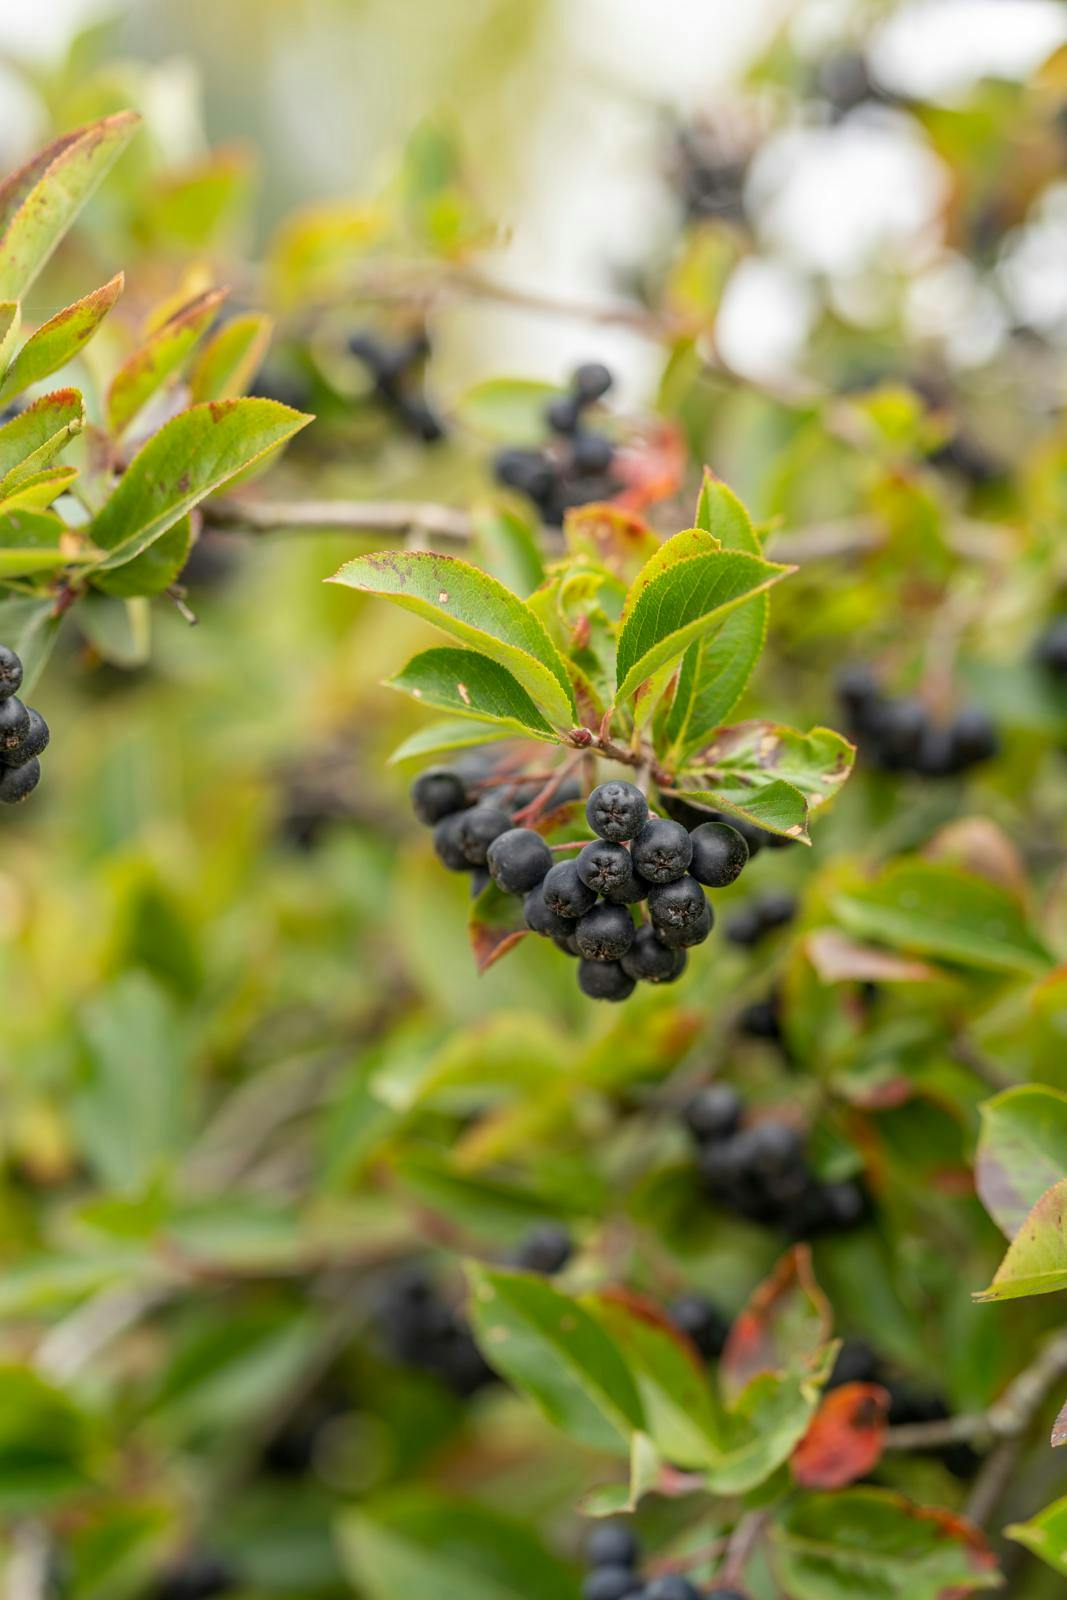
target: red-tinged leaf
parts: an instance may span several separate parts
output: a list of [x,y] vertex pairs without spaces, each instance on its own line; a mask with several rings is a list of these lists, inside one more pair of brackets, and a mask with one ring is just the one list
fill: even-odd
[[170,379],[178,374],[195,346],[212,322],[227,290],[212,290],[200,294],[176,311],[140,346],[132,352],[117,370],[108,389],[107,408],[109,426],[117,436],[124,431],[148,402]]
[[832,1312],[813,1275],[810,1248],[800,1244],[784,1256],[770,1276],[756,1290],[734,1322],[720,1364],[720,1380],[725,1393],[736,1396],[759,1374],[814,1369],[832,1333]]
[[565,522],[565,539],[568,550],[574,555],[593,557],[628,584],[659,547],[659,540],[643,519],[615,504],[591,502],[568,513]]
[[120,272],[107,283],[83,298],[59,311],[29,337],[7,369],[0,384],[0,403],[8,402],[32,385],[42,381],[74,359],[91,338],[122,292],[124,279]]
[[881,1385],[859,1382],[846,1384],[826,1395],[807,1432],[790,1459],[795,1482],[807,1489],[842,1489],[869,1474],[880,1459],[884,1445],[890,1397]]
[[516,946],[527,934],[522,915],[522,901],[517,897],[504,894],[491,882],[472,903],[469,916],[468,933],[478,972],[483,973]]
[[688,461],[688,450],[679,424],[659,420],[644,436],[630,441],[616,453],[613,469],[624,486],[615,499],[615,503],[631,511],[636,511],[675,495],[683,484]]
[[982,1301],[994,1301],[1060,1291],[1067,1288],[1067,1180],[1062,1180],[1051,1187],[1036,1203],[1012,1242],[990,1286],[973,1298]]
[[1051,1443],[1053,1447],[1059,1447],[1067,1443],[1067,1401],[1058,1413],[1051,1434]]
[[931,981],[940,975],[927,964],[882,948],[861,944],[835,928],[821,928],[808,934],[803,944],[812,966],[823,983],[832,984],[845,982],[910,983]]
[[1009,891],[1022,903],[1027,899],[1027,871],[1018,850],[1001,828],[987,818],[971,817],[957,820],[938,831],[922,850],[924,859],[949,863],[974,876],[983,877]]

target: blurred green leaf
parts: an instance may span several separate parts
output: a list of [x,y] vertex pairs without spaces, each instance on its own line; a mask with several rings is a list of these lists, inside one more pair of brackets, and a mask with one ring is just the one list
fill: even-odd
[[982,1104],[982,1121],[975,1166],[976,1187],[986,1209],[1009,1239],[1014,1237],[1041,1196],[1056,1183],[1067,1178],[1067,1093],[1047,1086],[1021,1085],[1007,1090]]
[[72,360],[89,341],[122,292],[125,281],[121,272],[100,288],[57,313],[34,332],[18,352],[0,381],[0,404],[8,402],[31,385],[43,380]]
[[198,342],[212,322],[225,296],[225,290],[212,290],[201,293],[176,310],[131,353],[117,370],[109,386],[107,396],[107,414],[109,427],[118,436],[124,432],[151,398],[172,378],[180,372]]

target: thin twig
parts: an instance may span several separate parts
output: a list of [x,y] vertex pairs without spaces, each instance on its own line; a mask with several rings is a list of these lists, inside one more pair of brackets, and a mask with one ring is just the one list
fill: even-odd
[[939,1421],[889,1428],[886,1438],[887,1448],[906,1451],[937,1448],[961,1442],[978,1443],[1018,1439],[1027,1432],[1050,1389],[1060,1380],[1067,1378],[1067,1333],[1067,1329],[1053,1337],[1007,1387],[999,1399],[983,1412],[967,1413]]
[[287,503],[230,497],[212,500],[205,514],[212,528],[262,534],[281,532],[372,532],[404,536],[413,529],[447,543],[468,543],[475,532],[471,516],[462,510],[430,502],[397,501],[300,500]]
[[749,1559],[765,1527],[769,1513],[765,1511],[754,1511],[743,1516],[730,1535],[721,1569],[716,1576],[716,1581],[720,1586],[730,1587],[740,1583]]
[[1014,1474],[1022,1445],[1021,1438],[1014,1437],[1003,1440],[987,1459],[979,1472],[965,1506],[965,1516],[977,1526],[981,1526],[990,1519],[1008,1487]]

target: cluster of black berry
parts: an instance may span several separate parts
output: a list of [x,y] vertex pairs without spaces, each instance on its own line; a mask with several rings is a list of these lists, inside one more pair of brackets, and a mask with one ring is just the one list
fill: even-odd
[[467,1398],[494,1380],[494,1374],[485,1362],[463,1315],[441,1295],[431,1278],[423,1270],[415,1268],[396,1274],[387,1286],[378,1309],[377,1326],[390,1355],[403,1364],[431,1374],[460,1397]]
[[596,1528],[589,1538],[586,1549],[588,1571],[582,1587],[583,1600],[745,1600],[736,1590],[718,1586],[702,1591],[683,1575],[672,1573],[646,1578],[639,1571],[640,1550],[636,1538],[624,1524],[608,1522]]
[[797,909],[794,897],[784,892],[769,892],[752,900],[727,921],[724,927],[724,935],[729,942],[744,947],[750,947],[759,943],[765,936],[792,921]]
[[612,474],[616,448],[608,437],[583,425],[586,411],[606,394],[613,381],[611,372],[599,362],[581,365],[573,374],[569,392],[552,400],[545,409],[545,424],[554,438],[542,448],[509,448],[498,453],[493,465],[498,481],[527,495],[535,504],[545,524],[560,525],[568,508],[610,498],[621,486]]
[[922,703],[912,698],[894,698],[885,694],[872,671],[863,665],[848,669],[838,677],[837,690],[850,733],[868,763],[884,771],[909,772],[928,778],[952,777],[994,757],[1000,748],[996,730],[986,712],[977,706],[963,707],[948,724],[936,724]]
[[1067,679],[1067,615],[1053,620],[1037,641],[1034,650],[1034,657],[1040,667],[1044,668],[1054,679]]
[[679,1332],[685,1334],[701,1355],[707,1360],[717,1359],[723,1353],[731,1326],[729,1319],[705,1296],[691,1292],[679,1296],[667,1305],[666,1310],[669,1319]]
[[863,1221],[868,1210],[864,1189],[853,1179],[824,1183],[808,1168],[803,1137],[790,1125],[774,1118],[743,1126],[744,1106],[738,1094],[729,1086],[716,1084],[699,1091],[686,1108],[685,1121],[698,1146],[698,1168],[705,1188],[717,1202],[747,1220],[778,1228],[794,1238],[808,1238],[817,1233],[848,1230]]
[[421,329],[409,337],[391,344],[372,332],[364,330],[351,335],[348,341],[348,352],[363,364],[372,379],[375,397],[410,434],[426,443],[436,442],[445,436],[444,424],[427,400],[422,383],[422,370],[430,349],[426,331]]
[[40,777],[39,757],[49,742],[49,729],[43,717],[35,710],[24,705],[17,695],[23,676],[22,662],[16,653],[7,646],[0,645],[0,802],[11,804],[23,801],[38,784]]

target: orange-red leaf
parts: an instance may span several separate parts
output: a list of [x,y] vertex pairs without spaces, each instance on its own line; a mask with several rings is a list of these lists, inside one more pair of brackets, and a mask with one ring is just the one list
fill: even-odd
[[881,1385],[855,1382],[843,1385],[825,1396],[807,1432],[793,1453],[791,1467],[796,1482],[804,1488],[829,1490],[844,1488],[869,1474],[880,1458],[884,1445],[890,1396]]

